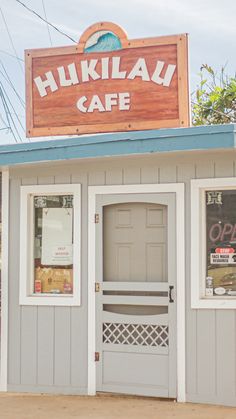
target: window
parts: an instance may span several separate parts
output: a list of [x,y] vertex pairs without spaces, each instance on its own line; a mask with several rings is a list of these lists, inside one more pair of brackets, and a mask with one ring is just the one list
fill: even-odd
[[226,178],[224,179],[204,179],[191,181],[191,302],[193,308],[236,308],[236,178]]
[[219,308],[236,308],[236,179],[214,179],[192,180],[192,227],[191,232],[192,238],[191,255],[192,307]]
[[206,212],[206,231],[207,235],[206,239],[207,243],[206,292],[206,296],[236,296],[236,189],[234,190],[221,190],[207,191],[205,192]]
[[80,185],[50,185],[37,186],[21,186],[21,228],[20,239],[21,243],[20,248],[20,304],[49,305],[78,305],[80,302],[80,272],[81,268],[80,257]]

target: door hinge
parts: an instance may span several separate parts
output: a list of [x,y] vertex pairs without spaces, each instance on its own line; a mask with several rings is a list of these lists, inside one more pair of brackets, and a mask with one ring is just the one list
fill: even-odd
[[95,362],[98,362],[100,359],[100,353],[99,352],[95,352]]
[[100,292],[100,283],[96,282],[95,285],[95,292]]
[[100,214],[96,213],[94,218],[94,222],[97,223],[99,223],[99,215]]

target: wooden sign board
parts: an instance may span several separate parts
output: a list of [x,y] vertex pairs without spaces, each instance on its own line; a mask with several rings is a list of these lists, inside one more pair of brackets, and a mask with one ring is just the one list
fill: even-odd
[[187,50],[187,34],[132,40],[128,40],[126,33],[117,25],[107,22],[96,24],[87,29],[81,37],[78,45],[58,48],[28,50],[25,52],[26,70],[27,137],[121,131],[140,130],[173,127],[189,127],[189,104]]

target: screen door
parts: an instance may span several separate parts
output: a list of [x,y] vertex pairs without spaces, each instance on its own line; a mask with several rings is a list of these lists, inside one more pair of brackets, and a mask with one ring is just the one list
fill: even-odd
[[102,195],[97,198],[96,209],[97,215],[96,236],[96,362],[97,391],[111,392],[161,397],[176,397],[176,302],[175,298],[176,266],[176,240],[175,195],[171,193],[158,193],[154,194],[138,194]]

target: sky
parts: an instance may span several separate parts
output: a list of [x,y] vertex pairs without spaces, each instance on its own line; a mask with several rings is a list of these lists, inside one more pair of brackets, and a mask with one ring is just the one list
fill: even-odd
[[[190,92],[194,91],[199,81],[199,73],[201,65],[206,63],[218,71],[226,64],[226,73],[231,76],[235,76],[236,68],[236,0],[92,0],[20,0],[26,5],[77,42],[82,34],[91,24],[102,21],[108,21],[116,23],[126,31],[129,39],[185,33],[189,33],[189,58]],[[24,141],[37,141],[37,139],[26,139],[25,134],[25,95],[24,50],[28,49],[75,45],[72,41],[45,23],[36,16],[27,10],[15,0],[0,0],[0,144],[12,143]],[[9,124],[7,120],[6,109],[6,101],[12,119],[11,124],[12,130],[6,129]]]

